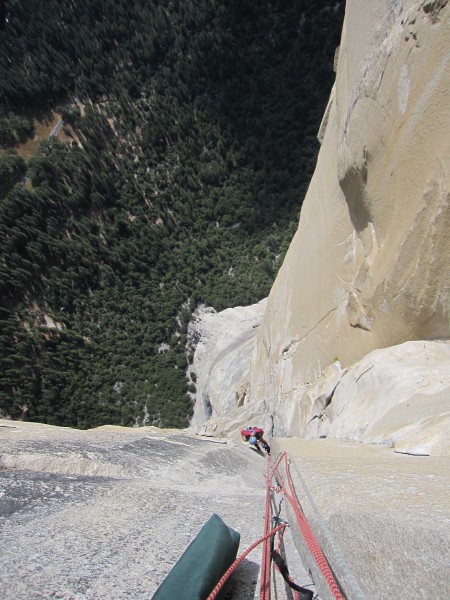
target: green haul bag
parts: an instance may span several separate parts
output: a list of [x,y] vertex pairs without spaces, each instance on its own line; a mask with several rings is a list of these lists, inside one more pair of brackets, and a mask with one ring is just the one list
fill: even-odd
[[[239,545],[240,533],[227,526],[218,515],[213,514],[181,556],[153,596],[153,600],[206,600],[224,574],[236,558]],[[223,597],[224,587],[217,598]]]

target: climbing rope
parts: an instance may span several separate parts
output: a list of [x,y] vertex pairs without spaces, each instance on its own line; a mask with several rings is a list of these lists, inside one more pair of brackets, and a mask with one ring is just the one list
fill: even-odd
[[[264,542],[262,554],[260,594],[260,600],[269,600],[270,580],[270,558],[271,540],[269,535]],[[264,524],[264,531],[265,537],[270,530],[271,522],[270,491],[270,462],[267,460],[266,491],[265,513]]]
[[[333,574],[326,558],[297,500],[294,487],[291,476],[286,452],[283,452],[279,457],[275,465],[273,465],[270,456],[268,461],[272,468],[272,477],[276,476],[279,485],[285,497],[288,501],[296,517],[297,523],[305,541],[316,563],[336,600],[345,600],[341,592],[338,584]],[[284,479],[278,468],[282,462],[284,463],[285,475]],[[289,488],[288,492],[284,483],[285,479]]]
[[[282,452],[274,465],[269,454],[267,462],[265,511],[264,524],[264,535],[239,556],[227,570],[206,600],[214,600],[232,573],[251,551],[255,549],[258,545],[263,544],[260,583],[260,600],[270,600],[270,568],[272,558],[276,568],[294,591],[294,599],[310,598],[313,594],[308,590],[297,585],[290,576],[285,562],[280,553],[284,532],[287,526],[285,522],[280,523],[279,516],[271,517],[271,494],[282,492],[289,503],[295,515],[301,533],[335,600],[345,600],[328,562],[298,502],[289,467],[287,452]],[[274,551],[274,537],[278,532],[279,538],[277,549]],[[284,478],[280,471],[280,463],[284,463]],[[278,483],[278,487],[273,484],[274,477]],[[272,520],[277,525],[272,528]]]
[[274,535],[279,531],[285,528],[286,524],[282,523],[274,528],[261,538],[255,542],[241,555],[237,558],[225,573],[219,581],[206,600],[214,600],[217,596],[221,589],[232,573],[236,568],[252,550],[262,543],[267,539]]

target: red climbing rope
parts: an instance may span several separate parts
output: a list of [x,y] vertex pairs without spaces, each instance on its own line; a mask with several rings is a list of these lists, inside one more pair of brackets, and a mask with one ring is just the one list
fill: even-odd
[[250,552],[260,544],[268,539],[274,535],[279,531],[284,529],[287,526],[284,524],[280,524],[274,528],[261,538],[252,544],[242,555],[237,558],[225,573],[219,581],[206,600],[214,600],[217,596],[219,592],[231,574]]
[[[233,563],[219,581],[207,600],[214,600],[227,580],[235,569],[254,548],[263,543],[260,584],[260,600],[269,600],[270,594],[271,539],[277,532],[281,532],[277,550],[279,550],[286,524],[282,523],[271,529],[271,492],[283,492],[284,496],[289,502],[296,516],[298,525],[306,543],[333,595],[336,600],[345,600],[323,552],[297,500],[289,468],[287,453],[283,452],[274,465],[269,455],[267,462],[265,515],[264,536],[255,542],[239,557]],[[284,478],[280,473],[279,468],[282,462],[284,462],[285,473]],[[278,482],[278,488],[273,485],[274,476]],[[292,578],[288,575],[289,582],[294,583]],[[294,598],[299,599],[297,590]],[[286,481],[289,488],[288,492],[284,481]]]
[[[262,554],[260,585],[260,600],[269,600],[270,580],[270,556],[271,536],[267,536],[264,542]],[[267,464],[266,487],[265,519],[264,522],[264,535],[266,536],[270,530],[271,524],[270,490],[273,476],[270,472],[270,463],[268,460]]]
[[[344,599],[326,558],[308,522],[297,501],[293,484],[288,465],[287,453],[283,452],[272,470],[272,475],[276,475],[280,486],[286,498],[289,502],[296,516],[298,525],[308,547],[324,577],[333,595],[336,600],[344,600]],[[286,489],[282,477],[279,472],[278,468],[282,460],[284,460],[285,468],[285,477],[288,484],[290,493]]]

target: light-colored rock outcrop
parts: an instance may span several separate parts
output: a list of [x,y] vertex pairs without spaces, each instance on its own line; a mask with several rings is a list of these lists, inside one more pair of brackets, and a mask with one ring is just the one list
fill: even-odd
[[207,436],[228,435],[233,439],[239,439],[238,429],[244,424],[259,424],[269,435],[277,431],[283,435],[310,439],[326,437],[386,445],[394,448],[396,452],[418,455],[450,456],[450,342],[424,341],[412,341],[395,346],[373,351],[351,366],[343,369],[338,360],[331,364],[324,371],[287,409],[283,404],[270,403],[273,413],[269,413],[266,403],[249,402],[245,406],[232,408],[223,416],[211,419],[192,429],[196,433]]
[[[373,350],[412,340],[449,339],[450,306],[450,185],[450,6],[447,2],[348,0],[338,63],[336,83],[332,94],[318,163],[302,209],[299,227],[271,292],[264,320],[260,327],[250,373],[250,399],[258,408],[263,402],[274,417],[275,433],[288,433],[299,413],[310,409],[300,405],[306,391],[336,359],[346,368]],[[335,426],[334,434],[355,437],[362,404],[346,411],[348,427]],[[397,373],[391,372],[381,384],[390,387]]]
[[238,307],[217,313],[214,309],[202,307],[195,314],[188,328],[188,343],[195,348],[194,361],[187,371],[195,373],[196,401],[191,426],[198,426],[209,418],[213,419],[224,415],[237,405],[242,405],[245,401],[245,388],[240,391],[240,397],[237,399],[237,391],[242,380],[248,378],[251,354],[254,348],[257,329],[261,322],[266,306],[266,299],[256,304],[245,307]]
[[450,455],[450,343],[414,341],[396,346],[374,351],[347,369],[342,370],[339,363],[333,363],[299,400],[290,423],[285,423],[287,434],[306,438],[329,437],[389,445],[399,452],[422,455]]

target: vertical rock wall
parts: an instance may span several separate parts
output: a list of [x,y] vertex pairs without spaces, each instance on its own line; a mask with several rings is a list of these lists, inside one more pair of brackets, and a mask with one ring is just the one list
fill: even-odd
[[373,350],[416,339],[449,339],[450,207],[449,197],[450,153],[450,9],[446,0],[430,2],[409,0],[348,0],[335,85],[330,100],[327,121],[316,170],[302,208],[299,227],[269,297],[266,313],[258,334],[250,375],[250,401],[268,406],[277,434],[298,434],[298,403],[308,386],[337,358],[345,368]]

